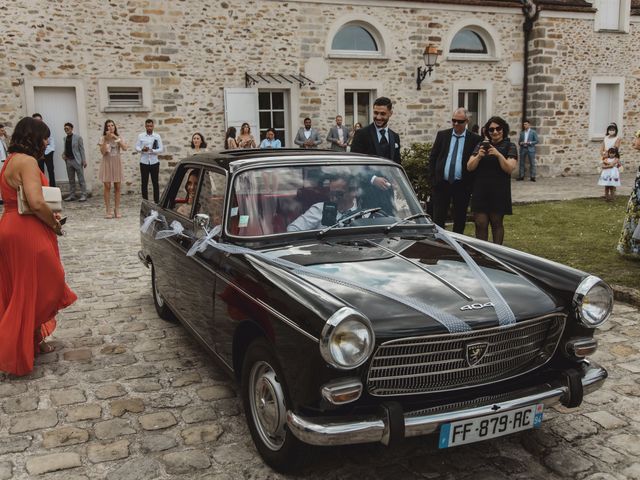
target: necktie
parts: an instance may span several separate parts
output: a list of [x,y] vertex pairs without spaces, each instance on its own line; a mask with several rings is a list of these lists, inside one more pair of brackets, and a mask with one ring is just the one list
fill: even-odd
[[381,135],[380,140],[380,147],[382,154],[383,157],[391,159],[391,157],[392,159],[390,146],[386,135],[386,129],[379,130]]
[[380,142],[381,145],[387,145],[388,143],[388,141],[386,135],[386,129],[382,129],[380,132],[381,135]]
[[459,144],[460,136],[454,134],[455,140],[454,146],[452,154],[450,161],[448,173],[448,179],[449,183],[455,183],[455,175],[457,159],[457,153]]

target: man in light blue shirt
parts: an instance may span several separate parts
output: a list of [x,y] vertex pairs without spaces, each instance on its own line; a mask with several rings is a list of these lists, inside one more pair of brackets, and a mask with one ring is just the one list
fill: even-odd
[[159,204],[159,163],[158,154],[163,152],[163,147],[162,140],[159,134],[154,133],[154,121],[148,118],[145,122],[145,132],[138,135],[136,145],[136,149],[140,154],[141,189],[143,199],[148,199],[148,183],[150,174],[153,187],[154,202]]
[[[48,140],[48,144],[45,150],[43,158],[38,159],[38,164],[40,169],[44,174],[45,170],[45,165],[46,165],[49,182],[49,186],[54,187],[56,186],[55,176],[54,169],[54,159],[53,159],[55,148],[54,138],[52,134]],[[41,114],[37,113],[32,114],[32,118],[43,121]],[[49,129],[52,131],[54,129]]]
[[266,137],[260,144],[259,148],[264,149],[276,149],[282,148],[280,140],[275,138],[276,131],[272,128],[269,128],[266,133]]

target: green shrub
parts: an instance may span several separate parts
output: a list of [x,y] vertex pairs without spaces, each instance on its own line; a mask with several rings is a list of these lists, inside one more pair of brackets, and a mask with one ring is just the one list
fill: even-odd
[[429,157],[432,145],[431,143],[412,143],[409,148],[404,148],[401,153],[401,162],[407,174],[420,201],[429,202],[432,190],[429,169]]

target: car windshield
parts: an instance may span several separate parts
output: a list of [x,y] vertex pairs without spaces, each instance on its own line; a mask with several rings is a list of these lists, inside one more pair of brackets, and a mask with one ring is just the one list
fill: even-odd
[[[230,199],[227,232],[232,235],[243,236],[260,236],[294,232],[321,230],[346,220],[335,228],[347,227],[388,226],[406,217],[423,212],[401,168],[389,165],[354,165],[344,164],[291,166],[255,169],[239,173],[235,178]],[[424,224],[428,222],[424,217],[407,221],[407,225]],[[362,216],[353,214],[368,208],[375,211]]]

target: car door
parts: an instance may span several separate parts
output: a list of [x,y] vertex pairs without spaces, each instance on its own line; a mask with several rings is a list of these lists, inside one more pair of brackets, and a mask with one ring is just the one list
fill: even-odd
[[217,250],[209,248],[188,257],[187,253],[196,241],[206,235],[205,230],[199,227],[194,227],[193,218],[196,214],[204,214],[208,216],[210,229],[221,223],[227,178],[224,170],[211,167],[205,167],[202,172],[196,199],[194,203],[188,228],[178,243],[181,251],[177,258],[180,275],[179,299],[176,303],[177,312],[181,318],[185,320],[193,330],[211,349],[215,350],[212,333],[215,302],[216,273],[219,263],[219,254]]

